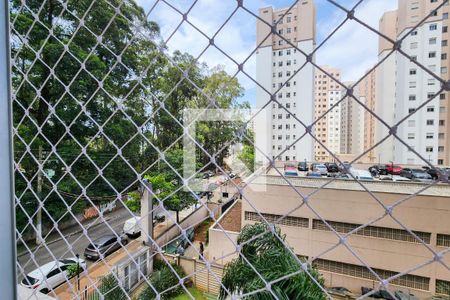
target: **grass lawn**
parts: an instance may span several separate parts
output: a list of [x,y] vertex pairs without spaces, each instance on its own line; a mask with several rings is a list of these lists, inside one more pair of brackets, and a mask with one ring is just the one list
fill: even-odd
[[[191,294],[196,300],[207,300],[207,298],[203,296],[203,293],[194,287],[190,287],[192,288],[188,288],[188,290]],[[184,293],[172,299],[173,300],[191,300],[191,297],[186,293]]]

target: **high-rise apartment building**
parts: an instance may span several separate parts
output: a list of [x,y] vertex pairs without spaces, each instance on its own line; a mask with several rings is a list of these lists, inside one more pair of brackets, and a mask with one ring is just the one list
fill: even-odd
[[[393,125],[405,118],[408,114],[412,114],[397,127],[397,136],[415,150],[421,157],[410,151],[397,139],[389,138],[376,150],[382,162],[394,161],[398,163],[409,164],[423,164],[422,157],[433,164],[442,165],[450,165],[449,154],[448,137],[449,131],[448,92],[438,95],[422,107],[421,106],[439,92],[441,85],[438,80],[413,62],[416,61],[441,78],[448,79],[448,72],[449,64],[448,29],[449,23],[448,19],[449,7],[445,6],[436,13],[427,18],[425,22],[417,26],[421,20],[425,18],[440,5],[440,1],[399,0],[398,10],[385,13],[380,21],[380,31],[394,40],[404,38],[401,45],[402,49],[412,58],[410,59],[398,52],[391,54],[392,44],[380,37],[379,50],[379,59],[384,61],[377,70],[376,112],[388,125]],[[389,134],[389,130],[381,123],[377,122],[376,131],[376,140],[380,140]]]
[[[326,66],[320,66],[324,71],[316,70],[315,77],[314,117],[317,122],[314,127],[315,134],[316,138],[327,148],[324,148],[319,142],[315,141],[314,146],[314,160],[322,162],[333,161],[330,152],[336,154],[340,152],[341,135],[340,137],[341,116],[340,105],[338,105],[330,111],[326,113],[332,106],[341,100],[341,88],[339,84],[336,80],[340,80],[341,73],[340,70]],[[328,76],[327,74],[331,75],[332,77]]]
[[[315,8],[312,0],[298,2],[293,8],[285,8],[275,9],[271,7],[267,7],[259,9],[259,17],[262,19],[257,21],[256,80],[258,84],[256,94],[256,108],[262,108],[266,122],[256,122],[256,143],[261,151],[256,151],[257,160],[267,163],[266,157],[260,152],[264,152],[268,157],[283,161],[300,161],[313,159],[313,140],[309,134],[305,135],[305,128],[302,123],[307,126],[312,123],[314,112],[314,67],[310,64],[300,67],[306,62],[306,58],[298,49],[306,53],[312,53],[315,43]],[[274,24],[279,35],[271,33]],[[279,154],[283,151],[285,151],[280,157]],[[294,142],[301,137],[300,141]]]
[[370,112],[375,112],[376,96],[376,75],[374,70],[370,71],[358,85],[360,95],[364,96],[365,100],[364,105],[370,110],[364,109],[364,123],[363,150],[368,151],[366,155],[367,159],[367,162],[374,162],[376,158],[374,146],[376,142],[375,139],[375,125],[377,121],[373,114]]
[[[340,113],[341,111],[340,132],[341,137],[340,150],[340,154],[350,154],[356,157],[364,152],[364,145],[365,111],[364,107],[357,102],[354,98],[346,97],[341,103]],[[362,103],[366,103],[366,95],[361,95],[359,85],[353,89],[353,95]],[[351,87],[356,83],[352,82],[345,82],[346,87]],[[346,89],[342,88],[341,94],[346,95]]]

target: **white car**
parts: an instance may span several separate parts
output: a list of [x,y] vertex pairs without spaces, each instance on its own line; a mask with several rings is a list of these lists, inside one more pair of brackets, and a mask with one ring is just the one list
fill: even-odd
[[[135,237],[139,235],[141,231],[142,225],[140,216],[135,216],[131,218],[126,220],[123,227],[123,231],[127,236],[131,237]],[[165,219],[165,215],[161,214],[156,214],[153,219],[153,226],[154,226],[158,223],[163,222]]]
[[355,179],[360,180],[374,180],[373,176],[372,175],[369,171],[365,170],[361,170],[352,168],[351,170],[350,168],[350,173],[352,174]]
[[47,293],[59,285],[65,282],[69,275],[67,268],[71,265],[76,265],[78,260],[80,271],[81,272],[86,269],[86,263],[83,259],[79,258],[67,258],[56,261],[50,262],[42,266],[27,274],[21,283],[22,286],[33,289],[43,293]]

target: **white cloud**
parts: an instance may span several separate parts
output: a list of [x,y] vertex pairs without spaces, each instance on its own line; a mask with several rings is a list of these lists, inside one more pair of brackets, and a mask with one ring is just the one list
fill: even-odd
[[[317,52],[316,61],[319,65],[327,64],[341,69],[344,80],[355,80],[362,76],[377,60],[378,36],[354,21],[349,21]],[[256,18],[240,9],[231,19],[220,32],[215,39],[216,45],[239,63],[246,59],[253,50],[256,44]],[[199,0],[189,13],[188,17],[191,22],[209,37],[213,36],[236,6],[236,1],[226,0]],[[191,26],[184,23],[171,38],[168,44],[170,51],[179,50],[198,56],[208,44],[208,40],[204,36]],[[330,33],[345,17],[345,13],[325,0],[316,0],[318,17],[317,30],[318,42]],[[379,19],[384,12],[396,8],[397,1],[391,0],[364,0],[356,10],[356,16],[373,28],[377,29]],[[162,38],[167,39],[177,27],[182,19],[181,15],[163,2],[159,2],[148,18],[160,23]],[[225,70],[231,74],[235,74],[237,70],[236,65],[216,49],[210,47],[200,58],[200,62],[205,62],[210,66],[221,65],[225,66]],[[287,6],[293,3],[289,0],[272,1],[252,0],[245,0],[245,5],[257,15],[258,8],[270,5],[281,6]],[[174,0],[169,2],[183,12],[187,10],[194,0]],[[254,56],[245,63],[245,71],[254,78],[256,69]],[[246,90],[254,90],[255,84],[243,75],[239,75],[239,80]],[[349,9],[357,0],[342,0],[337,1]],[[155,3],[144,0],[138,0],[147,11]]]
[[[330,40],[326,42],[318,52],[316,58],[316,62],[341,69],[344,81],[356,80],[363,76],[366,70],[370,69],[377,61],[378,49],[378,38],[379,36],[355,21],[347,21],[342,28],[340,28]],[[383,13],[390,10],[396,9],[397,5],[396,1],[388,0],[365,0],[356,10],[355,16],[362,21],[374,29],[378,30],[378,22]],[[345,14],[338,10],[334,10],[329,19],[323,19],[318,21],[317,28],[319,36],[327,36],[344,18]]]

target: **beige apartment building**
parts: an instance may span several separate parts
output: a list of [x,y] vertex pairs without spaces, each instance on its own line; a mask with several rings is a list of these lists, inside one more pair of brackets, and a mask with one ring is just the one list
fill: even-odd
[[[292,7],[275,9],[269,6],[259,9],[259,19],[256,25],[256,79],[258,83],[256,91],[256,109],[263,109],[264,118],[256,118],[255,135],[257,147],[263,151],[257,151],[256,160],[265,164],[269,163],[265,156],[280,161],[300,161],[313,159],[313,138],[309,135],[303,136],[306,127],[313,122],[314,112],[314,68],[312,64],[307,64],[301,68],[306,61],[305,53],[311,53],[315,46],[315,8],[313,0],[300,1]],[[276,25],[276,34],[272,33],[272,25]]]
[[[450,185],[436,185],[421,192],[417,197],[409,198],[410,194],[423,190],[424,184],[373,181],[363,183],[374,195],[367,193],[357,182],[346,180],[336,180],[325,187],[319,188],[329,180],[312,178],[289,178],[295,190],[280,176],[267,176],[255,178],[243,191],[243,199],[230,208],[218,221],[225,231],[216,224],[210,228],[208,254],[210,260],[220,264],[225,264],[237,255],[236,249],[231,240],[235,242],[240,228],[245,225],[261,221],[259,212],[267,222],[278,224],[296,254],[314,264],[324,276],[327,286],[343,286],[356,293],[361,293],[361,287],[379,287],[377,278],[367,269],[366,264],[383,280],[393,277],[400,273],[408,273],[390,280],[389,287],[391,291],[399,290],[411,293],[423,299],[432,295],[450,293],[450,252],[445,252],[450,246]],[[321,217],[342,237],[354,230],[355,232],[344,240],[358,258],[340,241],[340,237],[322,222]],[[313,210],[303,204],[299,191],[304,196],[316,192],[309,197],[309,204]],[[433,252],[444,253],[441,258],[442,263],[435,261]],[[392,218],[378,201],[391,208]],[[261,191],[261,184],[266,184],[266,191]],[[405,228],[412,231],[416,236],[411,235]],[[366,227],[356,230],[366,223]]]
[[[321,146],[322,145],[315,140],[314,147],[314,160],[320,162],[325,162],[333,160],[329,152],[336,154],[340,153],[341,135],[340,137],[341,116],[340,105],[338,105],[322,117],[332,106],[340,101],[342,97],[340,84],[336,80],[341,80],[341,74],[340,70],[326,66],[321,66],[324,71],[316,69],[315,75],[314,119],[318,120],[314,127],[314,134],[327,149]],[[328,76],[327,74],[331,75],[332,77]]]
[[[377,88],[375,105],[377,114],[388,124],[393,125],[409,114],[414,113],[397,128],[397,135],[422,157],[410,151],[396,139],[388,138],[376,151],[382,162],[394,161],[398,163],[411,164],[423,164],[424,159],[435,165],[450,165],[450,120],[449,93],[445,92],[437,95],[442,87],[440,81],[417,65],[414,61],[418,62],[440,78],[448,81],[450,64],[449,59],[449,6],[445,5],[422,23],[419,22],[425,18],[443,2],[432,0],[398,0],[398,10],[385,13],[380,20],[379,29],[385,35],[394,40],[402,39],[402,50],[409,55],[411,59],[398,52],[392,53],[392,44],[380,36],[379,45],[379,60],[384,62],[376,69],[376,76]],[[389,131],[383,124],[377,122],[375,132],[376,140],[380,140],[388,135]],[[415,110],[430,99],[420,110]]]

